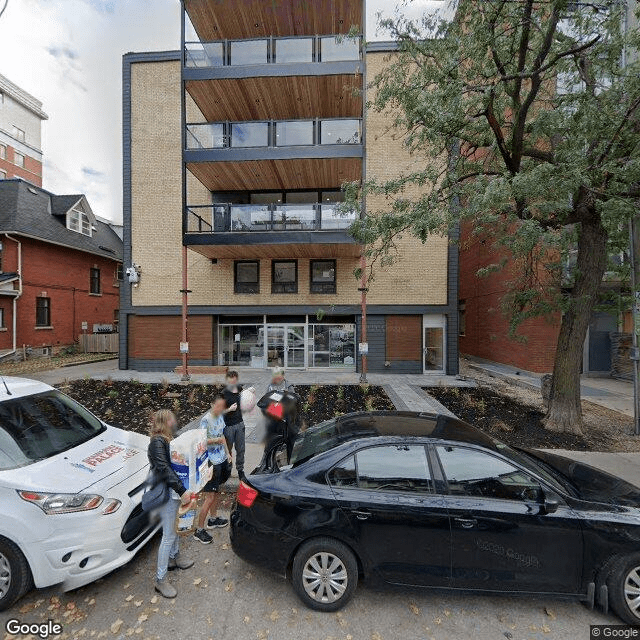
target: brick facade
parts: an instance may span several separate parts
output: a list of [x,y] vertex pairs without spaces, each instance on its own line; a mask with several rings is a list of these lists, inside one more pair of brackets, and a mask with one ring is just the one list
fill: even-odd
[[0,144],[6,147],[6,158],[0,157],[0,179],[21,178],[37,186],[42,187],[42,170],[43,166],[41,161],[24,153],[25,158],[24,167],[20,167],[15,164],[15,157],[16,149],[9,144],[4,145],[0,140]]
[[[117,261],[25,237],[12,236],[21,242],[23,291],[17,303],[17,345],[19,349],[24,345],[32,347],[52,346],[54,350],[75,343],[82,332],[81,326],[83,321],[87,321],[90,333],[94,324],[113,324],[119,304],[119,284],[116,278]],[[12,314],[13,302],[10,296],[0,296],[0,306],[4,311],[4,326],[0,332],[0,350],[12,348]],[[16,242],[0,234],[2,245],[2,272],[18,272],[18,248]],[[36,299],[44,294],[51,300],[51,328],[36,328]],[[94,267],[100,269],[101,283],[101,295],[90,294],[90,270]]]

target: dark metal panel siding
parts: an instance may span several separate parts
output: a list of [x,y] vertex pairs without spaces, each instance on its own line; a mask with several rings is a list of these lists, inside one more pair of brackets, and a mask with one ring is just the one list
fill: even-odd
[[[458,375],[459,371],[459,318],[458,314],[459,278],[459,225],[457,225],[451,230],[449,238],[448,261],[448,304],[449,310],[447,314],[447,369],[446,373],[450,375]],[[453,206],[459,206],[455,201]]]

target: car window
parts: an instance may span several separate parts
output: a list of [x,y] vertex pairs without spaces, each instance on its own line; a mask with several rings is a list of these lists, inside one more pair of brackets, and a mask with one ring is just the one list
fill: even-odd
[[463,447],[447,446],[438,446],[437,451],[448,483],[449,493],[455,495],[492,498],[497,499],[530,501],[539,499],[541,495],[541,486],[537,480],[520,469],[501,459],[481,451]]
[[102,432],[104,427],[97,418],[69,397],[57,391],[51,391],[44,393],[7,400],[0,402],[0,470],[16,468],[43,459],[50,457],[79,445]]
[[356,487],[369,490],[430,493],[432,486],[428,463],[424,446],[388,445],[367,448],[356,452],[355,459],[351,456],[332,468],[329,474],[329,481],[333,486],[346,487]]

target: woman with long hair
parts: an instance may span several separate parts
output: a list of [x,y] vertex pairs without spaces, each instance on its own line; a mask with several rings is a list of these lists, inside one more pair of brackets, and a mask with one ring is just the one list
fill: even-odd
[[155,482],[164,482],[169,488],[170,497],[160,510],[162,526],[162,538],[158,552],[157,569],[154,587],[165,598],[175,598],[177,594],[176,588],[170,584],[167,578],[167,571],[175,569],[187,569],[193,566],[194,562],[181,557],[179,553],[179,537],[176,531],[176,518],[180,504],[186,505],[190,503],[194,497],[192,492],[186,490],[183,484],[171,466],[170,449],[170,442],[173,438],[177,429],[177,421],[174,412],[165,409],[157,411],[153,414],[150,432],[150,441],[148,451],[148,457]]

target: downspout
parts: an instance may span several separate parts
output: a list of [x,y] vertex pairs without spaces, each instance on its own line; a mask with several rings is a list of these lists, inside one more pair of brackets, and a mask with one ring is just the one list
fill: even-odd
[[22,273],[22,257],[21,242],[15,238],[11,237],[9,234],[5,234],[6,239],[14,242],[17,244],[18,256],[18,280],[19,284],[18,293],[13,300],[12,327],[13,338],[12,341],[13,344],[12,351],[5,356],[11,355],[17,352],[17,301],[21,296],[23,292]]

